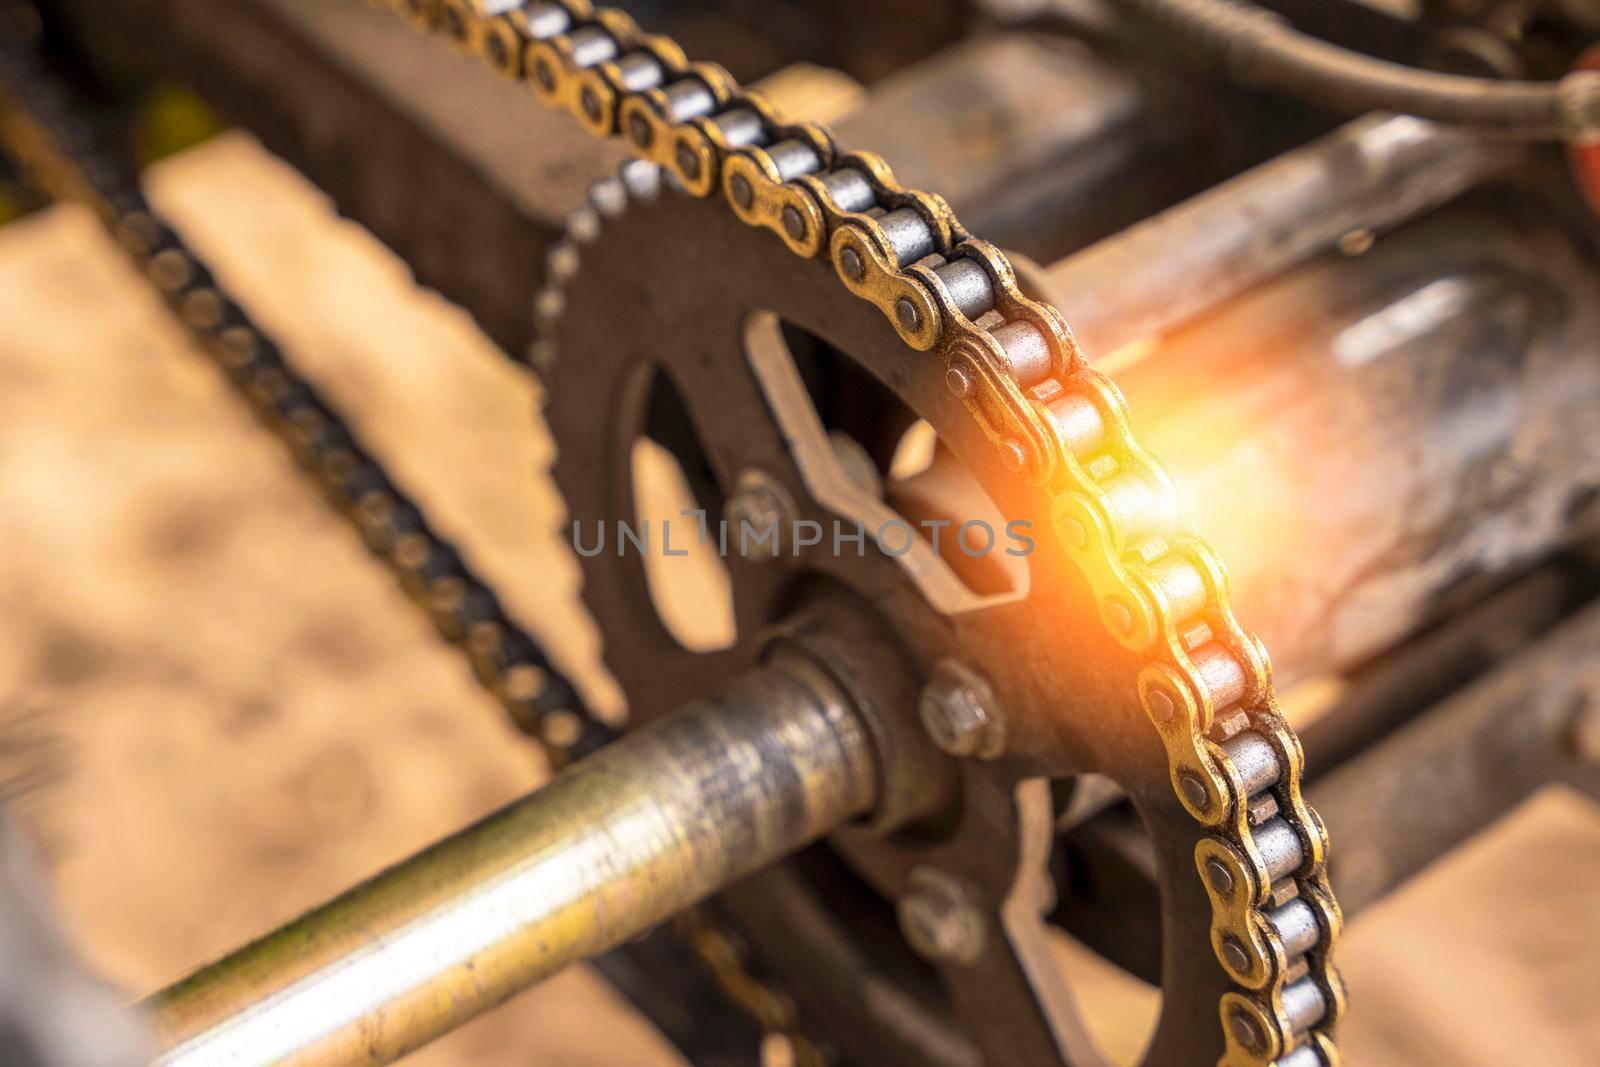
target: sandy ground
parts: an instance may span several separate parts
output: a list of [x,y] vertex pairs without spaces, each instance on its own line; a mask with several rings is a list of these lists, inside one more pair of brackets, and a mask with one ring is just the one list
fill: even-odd
[[[146,991],[539,783],[545,770],[345,530],[299,482],[277,444],[257,427],[80,211],[58,208],[0,231],[0,546],[0,787],[46,849],[60,907],[86,956],[128,990]],[[505,591],[510,604],[602,703],[616,700],[595,660],[596,638],[575,597],[576,570],[560,546],[558,498],[541,472],[551,450],[528,382],[507,368],[460,312],[413,288],[401,266],[246,139],[229,136],[157,168],[152,192],[251,307],[360,424],[374,446]],[[1355,999],[1346,1037],[1355,1066],[1590,1067],[1600,1062],[1600,897],[1600,809],[1551,792],[1354,924],[1343,959]],[[677,1062],[590,972],[578,968],[425,1051],[410,1062],[427,1065],[651,1065]]]

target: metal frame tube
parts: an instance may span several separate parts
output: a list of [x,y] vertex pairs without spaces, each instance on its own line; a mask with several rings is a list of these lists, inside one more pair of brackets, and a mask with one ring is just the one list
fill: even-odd
[[1063,311],[1090,358],[1102,358],[1126,344],[1153,337],[1332,248],[1349,235],[1382,232],[1444,204],[1523,158],[1518,149],[1406,116],[1369,115],[1268,162],[1045,269],[1040,280],[1048,298]]

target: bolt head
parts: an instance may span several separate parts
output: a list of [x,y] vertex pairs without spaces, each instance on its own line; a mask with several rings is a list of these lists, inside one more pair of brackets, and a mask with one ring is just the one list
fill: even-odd
[[792,240],[797,241],[805,240],[808,230],[806,220],[797,209],[792,206],[786,206],[782,213],[782,221],[785,231]]
[[729,183],[730,194],[737,207],[747,211],[753,204],[753,189],[747,178],[739,174],[734,174]]
[[599,97],[591,87],[585,87],[580,96],[580,104],[585,115],[593,122],[598,122],[602,119],[601,103]]
[[937,665],[920,698],[919,711],[926,732],[942,751],[957,757],[993,758],[1003,752],[1005,740],[1004,724],[988,681],[965,665],[953,660],[944,660]]
[[959,883],[943,873],[929,869],[918,869],[912,873],[910,892],[900,900],[897,911],[902,931],[912,948],[929,961],[969,966],[982,955],[986,939],[983,919],[971,904]]
[[946,386],[950,393],[958,399],[964,399],[970,395],[974,387],[972,376],[967,370],[961,367],[951,367],[946,374]]
[[966,757],[975,755],[981,746],[983,734],[991,726],[987,711],[963,689],[947,692],[925,692],[920,705],[921,716],[926,730],[940,748],[951,755]]
[[1191,773],[1185,773],[1179,777],[1179,787],[1184,798],[1191,807],[1203,811],[1209,807],[1209,795],[1203,782],[1195,775]]
[[780,522],[783,516],[781,505],[771,494],[761,490],[748,490],[732,498],[726,510],[726,516],[731,524],[748,523],[759,530]]
[[865,273],[864,264],[859,253],[855,249],[847,247],[841,251],[838,263],[840,271],[848,280],[860,282],[863,278]]
[[545,91],[553,92],[556,87],[556,78],[553,70],[547,60],[541,59],[536,62],[534,69],[535,79]]
[[[728,536],[734,550],[753,560],[767,560],[775,558],[785,550],[785,532],[793,522],[794,508],[786,490],[766,473],[758,470],[750,470],[741,474],[736,492],[726,501],[723,516],[728,528]],[[746,524],[752,532],[748,537],[743,532]],[[773,537],[766,534],[769,530],[777,531]]]

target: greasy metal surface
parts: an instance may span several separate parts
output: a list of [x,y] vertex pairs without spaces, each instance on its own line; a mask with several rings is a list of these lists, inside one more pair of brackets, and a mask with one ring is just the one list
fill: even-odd
[[572,963],[612,947],[871,807],[876,799],[875,760],[866,730],[845,696],[812,669],[773,667],[731,681],[717,693],[575,765],[544,788],[150,998],[145,1005],[165,1050],[156,1062],[165,1067],[292,1063],[306,1067],[374,1067],[394,1060]]
[[[1163,70],[1100,57],[1078,43],[1042,35],[998,34],[966,42],[874,86],[863,108],[836,124],[842,146],[869,148],[885,157],[903,181],[937,189],[970,224],[1004,247],[1046,261],[1125,226],[1225,174],[1232,160],[1215,145],[1226,114],[1217,97],[1189,94]],[[1165,165],[1181,156],[1183,167]]]
[[1452,209],[1394,233],[1357,258],[1331,258],[1251,293],[1172,336],[1120,375],[1142,436],[1171,461],[1201,525],[1230,563],[1236,600],[1273,649],[1278,674],[1286,680],[1354,665],[1432,619],[1474,580],[1530,562],[1594,528],[1593,488],[1600,480],[1600,367],[1594,359],[1600,330],[1600,275],[1557,221],[1531,208],[1507,217],[1493,198]]
[[[1495,668],[1500,661],[1527,649],[1600,591],[1600,575],[1582,547],[1559,557],[1486,596],[1469,583],[1461,589],[1463,605],[1450,604],[1449,614],[1417,636],[1356,669],[1341,673],[1339,689],[1300,731],[1309,759],[1326,774],[1394,732],[1397,728]],[[1361,826],[1348,826],[1340,836],[1361,832]]]

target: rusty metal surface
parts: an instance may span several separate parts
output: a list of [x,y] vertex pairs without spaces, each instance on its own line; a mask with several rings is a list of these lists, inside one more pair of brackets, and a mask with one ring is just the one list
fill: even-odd
[[1348,666],[1374,654],[1438,615],[1474,579],[1537,559],[1594,526],[1593,486],[1600,482],[1600,366],[1594,359],[1600,275],[1559,224],[1536,212],[1506,215],[1504,201],[1490,199],[1416,223],[1355,258],[1331,258],[1259,289],[1170,338],[1119,374],[1142,434],[1171,461],[1201,522],[1230,563],[1236,598],[1273,648],[1275,666],[1285,680]]

